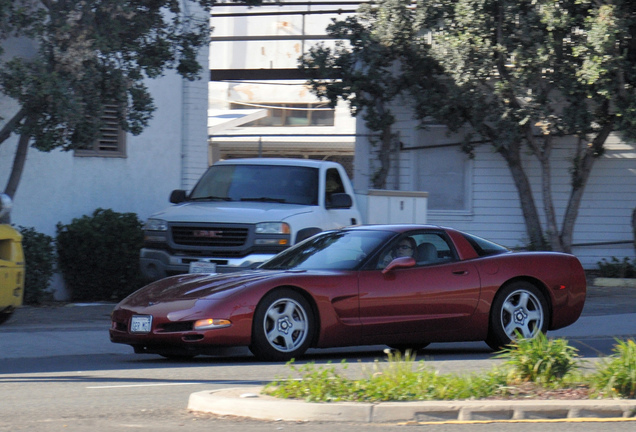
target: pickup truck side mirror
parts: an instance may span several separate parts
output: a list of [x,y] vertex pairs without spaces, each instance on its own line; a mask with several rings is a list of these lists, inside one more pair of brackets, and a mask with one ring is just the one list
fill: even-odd
[[351,196],[345,193],[333,193],[329,198],[326,204],[326,209],[343,209],[352,207],[353,203]]
[[171,193],[170,198],[170,202],[176,204],[186,201],[187,197],[186,191],[184,190],[173,190]]

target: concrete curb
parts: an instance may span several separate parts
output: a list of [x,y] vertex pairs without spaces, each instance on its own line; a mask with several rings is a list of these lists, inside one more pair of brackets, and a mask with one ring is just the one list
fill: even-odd
[[303,401],[280,399],[261,394],[262,387],[250,387],[197,392],[190,395],[188,406],[189,410],[228,416],[247,417],[260,420],[277,421],[303,421],[375,423],[396,422],[496,421],[517,420],[547,420],[591,418],[619,418],[636,420],[636,400],[490,400],[360,403],[349,402],[327,403],[307,403]]
[[636,278],[604,278],[600,277],[594,279],[593,284],[600,287],[610,287],[631,288],[636,288]]

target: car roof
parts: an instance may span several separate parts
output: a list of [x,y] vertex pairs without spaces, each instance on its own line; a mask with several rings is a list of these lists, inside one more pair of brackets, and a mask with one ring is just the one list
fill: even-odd
[[368,225],[360,225],[344,228],[347,230],[371,230],[382,231],[405,232],[415,230],[435,229],[436,230],[445,230],[449,229],[437,225],[419,224],[372,224]]

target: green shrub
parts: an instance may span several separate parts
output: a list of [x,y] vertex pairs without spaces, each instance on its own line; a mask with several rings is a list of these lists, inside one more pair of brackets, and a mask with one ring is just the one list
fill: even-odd
[[577,349],[569,345],[566,339],[548,339],[546,335],[540,332],[533,338],[519,338],[512,342],[509,347],[500,352],[496,357],[506,360],[505,364],[512,366],[510,379],[515,380],[529,381],[545,385],[559,382],[567,375],[578,369],[577,354]]
[[38,232],[33,228],[19,226],[18,228],[22,236],[22,245],[25,259],[24,304],[39,304],[45,301],[51,300],[52,294],[46,291],[55,268],[55,256],[53,238],[45,234]]
[[[488,397],[494,395],[507,395],[506,374],[500,368],[484,374],[457,375],[440,373],[425,366],[423,362],[416,363],[414,356],[408,353],[403,357],[398,353],[388,352],[388,363],[375,362],[373,368],[364,379],[353,380],[343,376],[331,364],[321,367],[311,363],[298,367],[291,362],[287,364],[301,378],[274,381],[266,386],[264,391],[270,395],[282,398],[302,399],[311,402],[360,401],[367,402],[425,400],[445,400]],[[340,364],[346,369],[346,361]]]
[[628,257],[625,257],[621,262],[617,257],[612,257],[610,261],[604,258],[597,263],[599,267],[599,273],[601,277],[628,278],[636,278],[636,262],[632,263]]
[[57,224],[57,240],[58,264],[74,301],[94,301],[105,300],[109,301],[121,299],[143,285],[139,269],[139,253],[143,243],[142,223],[134,213],[118,213],[111,210],[98,208],[92,215],[74,219],[69,225]]
[[609,396],[617,396],[629,398],[636,398],[636,343],[631,339],[624,341],[618,340],[613,350],[614,354],[607,359],[601,362],[592,378],[592,384],[598,394]]

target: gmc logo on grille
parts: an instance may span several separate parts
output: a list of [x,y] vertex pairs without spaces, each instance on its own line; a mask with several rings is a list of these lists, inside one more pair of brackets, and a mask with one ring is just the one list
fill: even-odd
[[217,238],[222,237],[223,232],[221,231],[205,230],[194,230],[193,233],[194,237],[213,238]]

